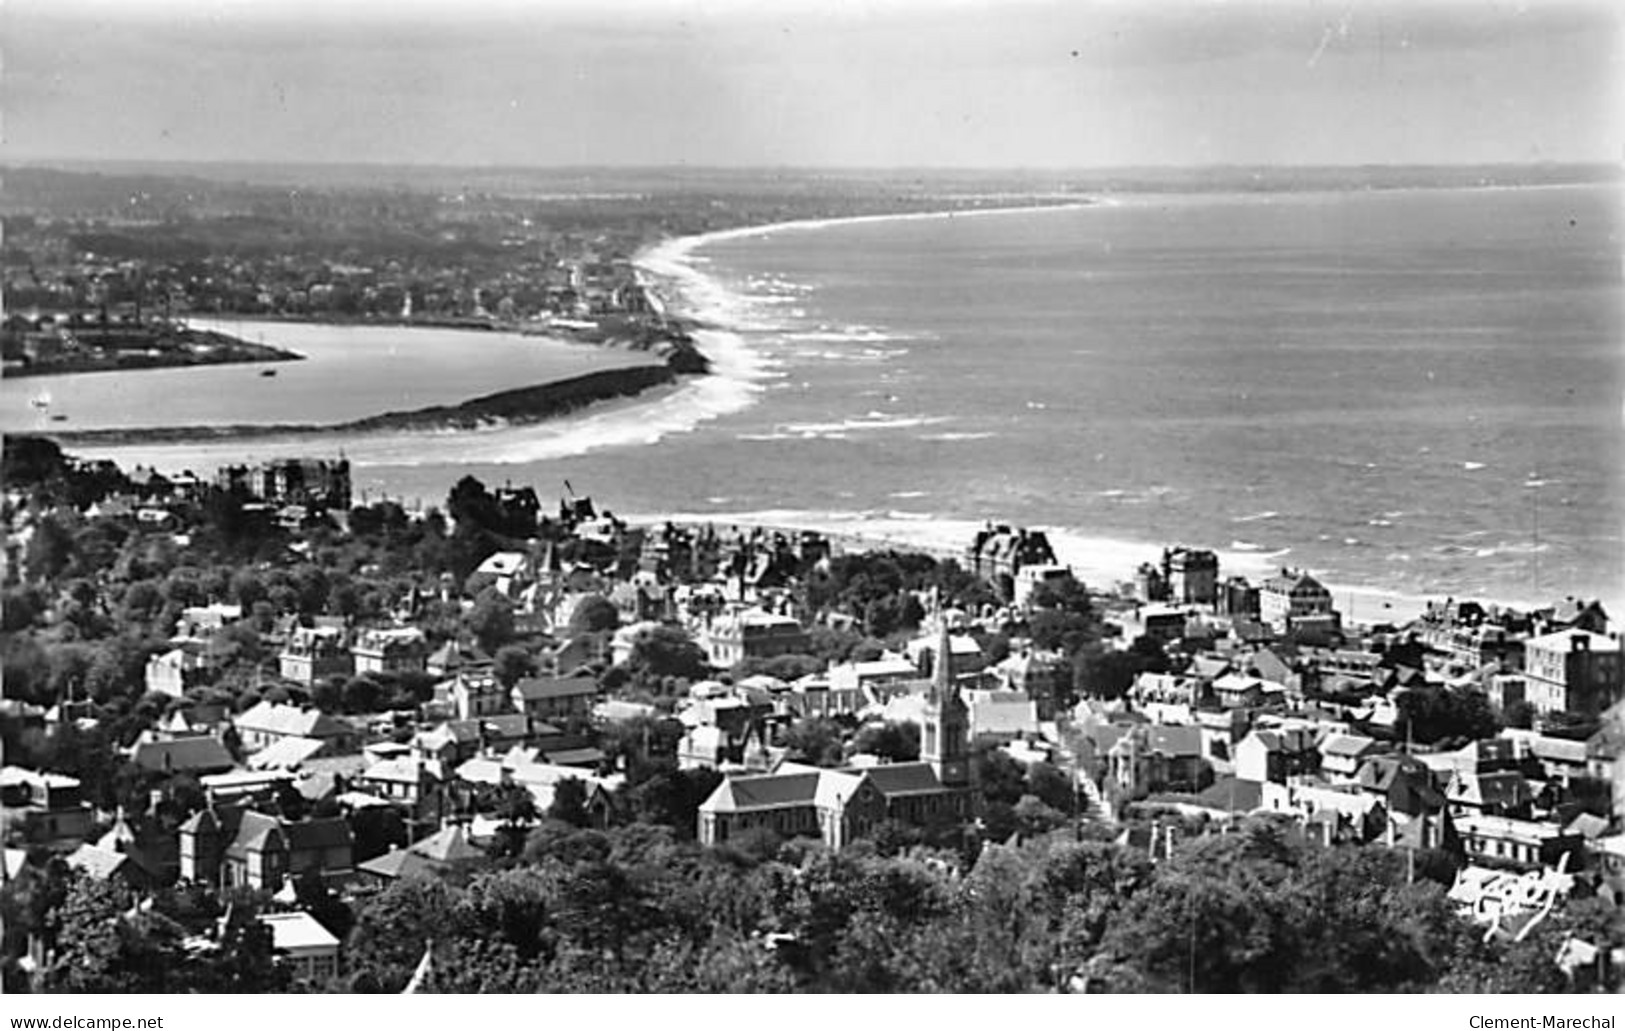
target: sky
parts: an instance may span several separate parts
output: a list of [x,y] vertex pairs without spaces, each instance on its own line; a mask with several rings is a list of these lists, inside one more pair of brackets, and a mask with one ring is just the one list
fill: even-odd
[[1620,5],[1603,2],[1220,0],[819,0],[455,0],[6,0],[0,8],[0,159],[201,160],[551,166],[560,165],[1031,168],[1296,164],[1406,164],[1625,160],[1625,86]]

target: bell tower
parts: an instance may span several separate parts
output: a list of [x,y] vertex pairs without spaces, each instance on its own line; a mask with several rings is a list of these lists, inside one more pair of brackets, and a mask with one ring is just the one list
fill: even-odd
[[927,695],[921,745],[921,759],[931,765],[938,779],[945,787],[967,788],[971,785],[968,758],[969,730],[968,710],[960,694],[952,669],[951,643],[946,616],[938,607],[939,632],[932,664],[932,683]]

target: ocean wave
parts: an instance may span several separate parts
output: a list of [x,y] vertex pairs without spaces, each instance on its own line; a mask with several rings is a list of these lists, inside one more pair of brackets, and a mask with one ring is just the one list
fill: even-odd
[[830,343],[881,343],[918,340],[923,338],[921,334],[901,333],[865,326],[851,326],[842,328],[821,327],[811,330],[794,330],[786,333],[786,339],[795,342]]
[[891,491],[887,496],[889,497],[903,499],[923,497],[928,496],[930,492],[917,490]]
[[1233,518],[1231,522],[1240,523],[1247,523],[1268,520],[1278,518],[1280,513],[1273,510],[1267,510],[1261,512]]
[[985,431],[946,431],[936,433],[920,434],[917,439],[925,441],[949,442],[979,440],[997,437],[996,433]]
[[873,431],[911,428],[948,422],[950,418],[943,416],[890,416],[883,413],[871,412],[862,417],[845,419],[837,422],[793,423],[778,424],[774,431],[805,436],[860,431]]
[[1531,542],[1503,542],[1493,546],[1479,548],[1471,550],[1474,558],[1490,558],[1506,556],[1524,556],[1547,553],[1550,549],[1550,545],[1546,543],[1535,544]]

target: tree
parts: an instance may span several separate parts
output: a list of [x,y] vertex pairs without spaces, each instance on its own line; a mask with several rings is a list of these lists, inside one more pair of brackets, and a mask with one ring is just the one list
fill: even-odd
[[493,589],[487,589],[478,596],[468,617],[468,624],[480,647],[488,653],[494,653],[513,638],[515,629],[513,609],[511,603],[502,595]]
[[133,894],[117,882],[81,876],[73,879],[55,916],[54,957],[44,976],[47,987],[51,992],[158,993],[172,990],[171,974],[183,965],[182,930],[160,915],[138,911]]
[[343,690],[344,706],[347,712],[361,714],[376,712],[382,692],[377,682],[365,675],[351,677],[345,684]]
[[912,762],[920,757],[920,727],[911,721],[866,726],[859,731],[854,740],[854,748],[856,752],[876,755],[891,762]]
[[537,671],[536,661],[527,649],[514,645],[508,645],[498,649],[494,655],[493,673],[498,682],[505,688],[511,688],[522,678],[535,675]]
[[662,625],[641,630],[634,640],[632,649],[626,664],[634,679],[647,686],[659,678],[674,677],[692,681],[704,678],[710,671],[704,651],[680,628]]
[[41,580],[51,580],[60,576],[75,559],[74,536],[55,514],[40,519],[35,525],[27,546],[26,566],[31,575]]
[[1500,725],[1485,695],[1477,691],[1424,686],[1403,691],[1395,700],[1400,716],[1395,732],[1410,737],[1418,743],[1429,744],[1448,739],[1476,740],[1493,736],[1499,732]]
[[571,614],[569,628],[574,633],[600,633],[614,630],[619,624],[619,611],[613,603],[601,596],[593,596],[582,600]]
[[844,760],[842,727],[833,720],[820,717],[805,717],[796,721],[787,729],[783,740],[791,758],[795,761],[826,767],[838,766]]
[[555,785],[553,799],[547,814],[549,818],[563,822],[579,828],[587,826],[589,817],[586,805],[588,795],[585,784],[579,778],[564,778]]

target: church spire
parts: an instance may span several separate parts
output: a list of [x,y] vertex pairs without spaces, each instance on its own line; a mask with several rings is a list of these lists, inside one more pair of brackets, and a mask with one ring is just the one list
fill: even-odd
[[938,594],[936,607],[938,627],[931,684],[927,699],[922,730],[921,759],[931,765],[939,780],[945,787],[956,788],[969,786],[968,763],[969,727],[968,710],[959,693],[952,665],[952,648],[948,620]]
[[956,691],[956,683],[952,668],[952,656],[951,637],[945,612],[942,608],[939,595],[937,603],[938,636],[933,666],[933,690],[939,698],[945,699]]

